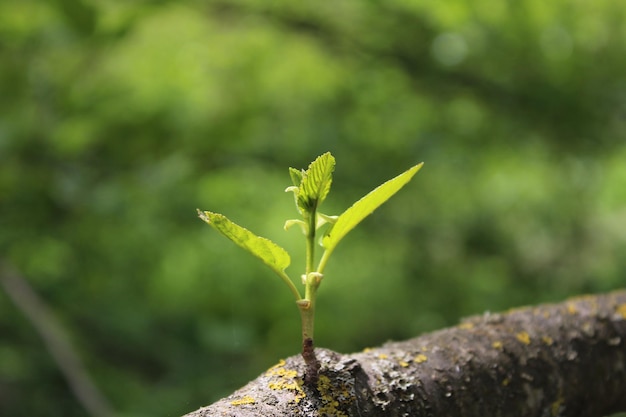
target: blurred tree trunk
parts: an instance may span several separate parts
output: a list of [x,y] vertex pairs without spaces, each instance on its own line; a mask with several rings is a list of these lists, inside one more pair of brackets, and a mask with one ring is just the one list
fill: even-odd
[[486,314],[466,319],[458,326],[424,335],[404,342],[391,343],[355,354],[344,355],[318,348],[317,355],[322,365],[316,389],[303,386],[302,375],[305,368],[301,356],[293,356],[271,368],[255,380],[226,398],[189,414],[184,417],[233,416],[509,416],[601,416],[626,410],[626,290],[602,295],[593,295],[572,299],[559,304],[522,308],[499,314]]

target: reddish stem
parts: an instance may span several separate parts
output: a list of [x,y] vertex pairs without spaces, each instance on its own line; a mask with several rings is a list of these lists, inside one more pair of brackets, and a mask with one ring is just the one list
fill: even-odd
[[306,385],[312,388],[316,388],[318,376],[320,365],[315,355],[313,339],[311,338],[304,338],[302,346],[302,356],[306,365],[306,369],[304,377],[304,381]]

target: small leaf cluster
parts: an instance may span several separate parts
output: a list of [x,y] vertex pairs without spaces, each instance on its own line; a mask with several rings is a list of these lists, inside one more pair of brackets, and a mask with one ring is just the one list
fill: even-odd
[[[316,293],[323,277],[323,272],[330,257],[340,241],[357,225],[410,181],[423,164],[416,165],[394,178],[384,183],[363,197],[338,216],[333,216],[322,213],[318,210],[330,192],[335,166],[335,159],[328,151],[314,160],[305,171],[290,167],[289,172],[293,185],[286,188],[287,192],[293,192],[295,205],[300,218],[287,220],[284,227],[286,230],[295,225],[299,226],[305,236],[306,264],[301,278],[305,288],[304,298],[291,278],[285,272],[291,261],[287,251],[268,239],[260,237],[231,221],[222,214],[198,210],[199,217],[236,244],[258,258],[278,275],[286,284],[294,296],[302,314],[303,330],[303,339],[312,338]],[[319,245],[323,251],[319,263],[315,267],[315,252]],[[325,224],[327,228],[321,239],[317,239],[317,233]]]
[[[311,248],[311,253],[307,253],[307,274],[313,272],[322,273],[330,255],[343,238],[366,217],[408,183],[421,167],[423,163],[417,165],[381,185],[356,202],[339,216],[332,216],[321,213],[318,209],[327,197],[331,188],[336,159],[328,151],[314,160],[305,171],[289,167],[289,172],[293,185],[285,190],[293,193],[296,207],[301,219],[286,220],[285,230],[294,225],[299,225],[306,237],[308,244]],[[298,301],[302,298],[285,271],[291,261],[287,251],[268,239],[260,237],[231,221],[222,214],[198,210],[199,217],[239,246],[258,258],[282,278],[290,288]],[[324,252],[317,268],[312,268],[315,232],[326,224],[330,225],[320,242]]]

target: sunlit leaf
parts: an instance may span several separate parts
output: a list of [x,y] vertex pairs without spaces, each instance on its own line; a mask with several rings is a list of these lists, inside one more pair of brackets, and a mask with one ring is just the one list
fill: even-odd
[[327,251],[332,251],[343,237],[364,219],[392,196],[411,180],[411,179],[424,164],[420,163],[394,178],[384,183],[366,195],[355,203],[337,218],[336,222],[324,237],[322,241],[323,245]]
[[290,229],[293,225],[298,225],[301,229],[304,235],[307,231],[307,225],[304,221],[297,219],[290,219],[285,222],[284,226],[284,230],[286,231]]
[[[314,159],[302,176],[298,194],[298,204],[304,211],[308,211],[319,206],[324,200],[328,194],[332,183],[332,175],[335,165],[335,158],[328,152]],[[292,181],[294,178],[291,169],[289,174],[292,174]]]
[[337,221],[338,217],[339,216],[332,216],[326,215],[320,212],[317,212],[316,227],[316,229],[318,229],[326,224],[333,224]]
[[292,182],[295,187],[299,187],[302,181],[303,173],[302,171],[294,168],[289,167],[289,172]]
[[290,262],[289,254],[285,250],[268,239],[258,236],[246,229],[236,224],[223,215],[207,211],[202,211],[198,210],[199,217],[233,242],[259,259],[273,270],[280,274],[289,266]]

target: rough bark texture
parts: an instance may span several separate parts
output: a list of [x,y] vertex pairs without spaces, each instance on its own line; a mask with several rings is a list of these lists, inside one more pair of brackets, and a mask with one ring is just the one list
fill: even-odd
[[301,379],[306,367],[299,355],[283,360],[244,387],[218,402],[186,415],[185,417],[238,416],[463,416],[471,417],[498,416],[572,416],[597,417],[626,410],[626,290],[607,294],[581,297],[556,304],[516,309],[500,314],[486,314],[466,319],[458,326],[424,335],[407,341],[390,343],[355,354],[343,355],[324,349],[315,349],[321,366],[316,390],[308,389]]

